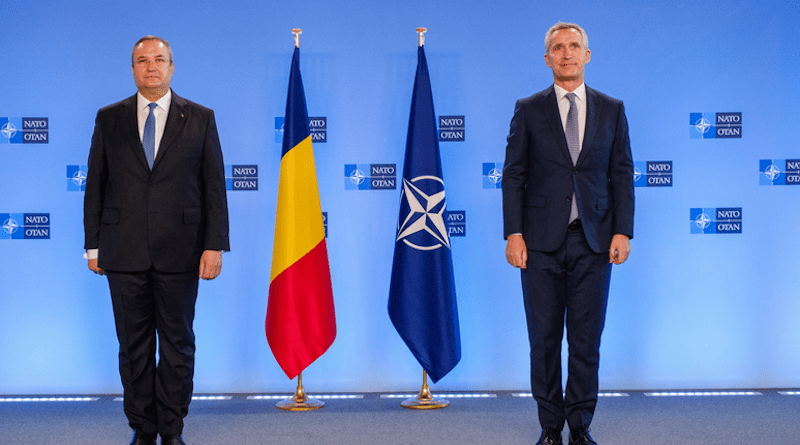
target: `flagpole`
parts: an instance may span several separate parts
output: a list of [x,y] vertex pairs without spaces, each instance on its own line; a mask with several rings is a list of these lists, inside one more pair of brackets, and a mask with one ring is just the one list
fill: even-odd
[[276,408],[287,411],[306,411],[315,410],[323,407],[325,403],[320,400],[315,398],[309,398],[305,393],[302,384],[302,373],[300,373],[297,378],[298,382],[296,391],[293,397],[288,398],[281,401],[276,404]]
[[423,27],[418,27],[420,28],[416,28],[416,31],[419,35],[419,45],[420,47],[424,46],[424,39],[425,41],[424,33],[427,32],[427,28]]
[[295,47],[298,48],[299,48],[299,36],[302,32],[302,29],[298,28],[293,28],[292,30],[293,36],[294,34]]
[[412,409],[436,409],[448,407],[449,403],[446,399],[434,397],[429,390],[427,382],[427,372],[423,369],[423,384],[420,393],[415,397],[408,398],[401,403],[401,407]]

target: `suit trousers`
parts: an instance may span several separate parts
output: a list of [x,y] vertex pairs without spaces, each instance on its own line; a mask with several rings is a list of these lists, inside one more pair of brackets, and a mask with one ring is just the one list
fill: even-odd
[[[531,351],[531,380],[532,394],[537,402],[540,426],[562,430],[566,421],[571,429],[589,427],[595,410],[597,399],[600,337],[604,326],[611,270],[608,253],[597,254],[589,247],[582,230],[568,232],[562,245],[554,252],[543,252],[528,250],[527,268],[520,270]],[[566,391],[562,390],[561,348],[565,324],[569,351]]]
[[[183,429],[183,419],[188,413],[188,407],[192,397],[195,345],[195,339],[192,327],[199,280],[197,271],[178,273],[161,273],[151,269],[147,271],[131,273],[107,271],[119,344],[119,369],[124,392],[124,411],[132,428],[150,434],[181,434]],[[156,363],[156,345],[158,345],[158,363]]]

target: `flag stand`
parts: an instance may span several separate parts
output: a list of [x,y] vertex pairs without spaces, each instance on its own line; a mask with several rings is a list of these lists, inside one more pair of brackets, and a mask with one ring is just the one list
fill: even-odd
[[325,403],[318,399],[308,397],[305,393],[302,384],[302,373],[300,373],[297,378],[298,382],[296,391],[293,397],[288,398],[281,401],[276,404],[276,408],[287,411],[306,411],[315,410],[323,407]]
[[449,406],[449,402],[445,399],[440,398],[436,398],[430,393],[427,382],[427,372],[423,369],[423,382],[421,390],[418,396],[409,398],[401,403],[401,407],[412,409],[434,409],[443,408]]

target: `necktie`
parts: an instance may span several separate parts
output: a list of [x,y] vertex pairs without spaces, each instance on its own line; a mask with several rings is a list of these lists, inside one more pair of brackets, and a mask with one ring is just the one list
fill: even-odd
[[[576,95],[570,92],[565,95],[570,102],[570,107],[567,116],[565,131],[569,151],[573,165],[576,165],[580,152],[580,144],[578,122],[578,115],[577,106],[575,100]],[[570,223],[579,217],[575,193],[574,192],[571,200]]]
[[142,143],[147,161],[150,168],[152,169],[154,161],[155,151],[155,123],[154,108],[158,105],[155,103],[150,103],[149,106],[150,110],[146,120],[143,134]]

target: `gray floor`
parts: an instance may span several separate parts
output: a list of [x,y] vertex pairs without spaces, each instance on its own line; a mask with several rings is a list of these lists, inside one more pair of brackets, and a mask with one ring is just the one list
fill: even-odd
[[[379,394],[364,394],[362,399],[328,400],[322,410],[305,412],[286,412],[276,409],[274,400],[248,400],[246,395],[233,395],[230,400],[193,401],[183,437],[189,445],[278,444],[534,444],[540,431],[532,398],[513,397],[510,393],[496,393],[494,398],[450,398],[451,406],[440,410],[410,410],[399,407],[400,399],[381,398]],[[755,444],[800,444],[800,395],[783,395],[774,390],[762,390],[762,396],[716,396],[652,397],[640,392],[628,392],[626,397],[600,398],[591,433],[600,444],[676,445]],[[0,402],[0,444],[128,444],[131,436],[122,411],[122,403],[109,396],[101,396],[99,400],[91,402]]]

